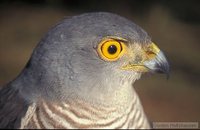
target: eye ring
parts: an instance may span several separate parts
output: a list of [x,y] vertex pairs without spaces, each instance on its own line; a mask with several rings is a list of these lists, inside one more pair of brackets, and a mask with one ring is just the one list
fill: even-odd
[[99,56],[103,59],[107,61],[115,61],[119,59],[121,57],[125,50],[125,46],[123,42],[113,39],[108,39],[103,41],[98,45],[98,49],[97,49]]

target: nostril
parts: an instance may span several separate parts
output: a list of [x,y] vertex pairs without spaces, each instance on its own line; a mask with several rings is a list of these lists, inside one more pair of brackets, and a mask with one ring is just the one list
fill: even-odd
[[154,52],[150,51],[146,51],[147,57],[150,59],[154,58],[156,55]]

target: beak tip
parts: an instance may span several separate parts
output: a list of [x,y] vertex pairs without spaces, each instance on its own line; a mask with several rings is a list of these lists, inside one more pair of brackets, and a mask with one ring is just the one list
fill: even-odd
[[166,77],[167,81],[170,77],[170,75],[169,68],[167,69],[165,69],[160,72],[166,75]]
[[167,80],[170,78],[170,70],[168,65],[168,70],[165,72]]
[[164,62],[156,64],[158,65],[155,67],[159,69],[155,70],[156,72],[166,74],[167,81],[169,79],[170,75],[170,69],[169,64],[166,59]]

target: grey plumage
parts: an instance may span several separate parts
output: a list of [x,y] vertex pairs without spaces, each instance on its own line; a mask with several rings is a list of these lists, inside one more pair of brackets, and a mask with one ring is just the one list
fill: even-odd
[[[137,44],[140,46],[145,46],[151,44],[151,40],[147,33],[138,26],[130,21],[117,15],[109,13],[88,13],[63,20],[52,28],[40,42],[33,52],[32,56],[26,66],[17,78],[1,89],[0,94],[0,128],[42,128],[53,127],[61,128],[66,127],[70,128],[77,127],[87,128],[91,127],[100,128],[113,128],[118,127],[131,128],[149,128],[148,122],[141,106],[137,95],[131,85],[136,80],[140,78],[141,72],[120,70],[118,67],[124,65],[125,61],[127,62],[127,58],[123,57],[116,61],[112,62],[108,62],[101,59],[96,52],[97,47],[103,38],[112,36],[117,37],[121,37],[128,40],[128,46],[133,46]],[[136,52],[140,49],[135,49]],[[153,67],[149,69],[155,69]]]

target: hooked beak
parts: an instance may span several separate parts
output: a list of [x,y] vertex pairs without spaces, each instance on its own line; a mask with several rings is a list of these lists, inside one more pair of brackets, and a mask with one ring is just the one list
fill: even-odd
[[146,61],[144,62],[144,66],[149,69],[149,71],[153,72],[162,73],[166,74],[168,79],[169,75],[169,64],[166,59],[166,58],[161,50],[156,56],[156,57],[151,60]]
[[133,70],[139,72],[150,72],[165,73],[167,76],[168,79],[169,75],[169,64],[163,52],[153,43],[152,43],[145,47],[139,52],[141,53],[136,55],[139,56],[140,56],[140,61],[137,61],[136,58],[132,61],[130,62],[129,60],[129,63],[122,67],[122,69],[129,70]]

